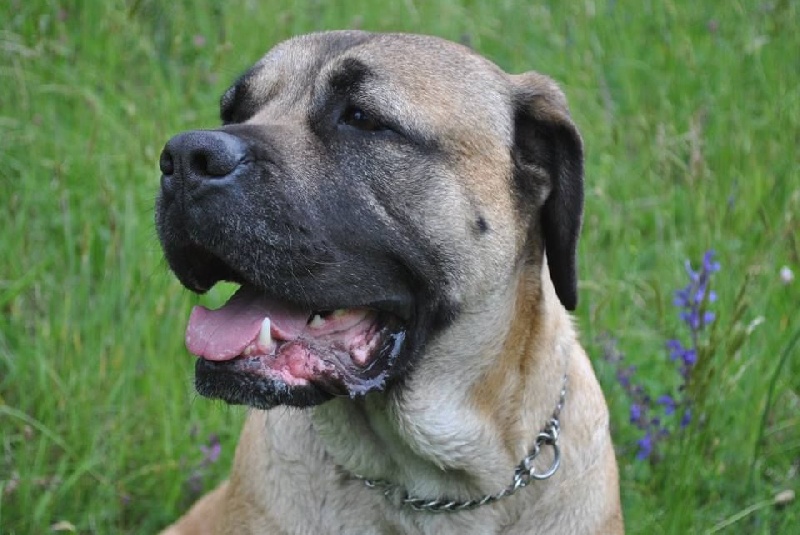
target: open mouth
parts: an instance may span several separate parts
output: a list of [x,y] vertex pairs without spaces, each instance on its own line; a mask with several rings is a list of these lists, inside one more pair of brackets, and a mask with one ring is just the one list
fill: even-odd
[[[284,395],[278,400],[265,399],[256,403],[249,400],[240,400],[232,391],[251,388],[260,381],[268,391],[315,390],[327,397],[345,395],[355,397],[384,387],[388,375],[402,348],[405,337],[403,322],[393,313],[366,307],[357,307],[321,310],[307,309],[271,298],[252,286],[244,285],[222,307],[213,311],[198,305],[192,311],[186,333],[186,345],[190,352],[199,357],[197,368],[198,389],[202,395],[222,398],[229,402],[265,406],[289,402],[296,396]],[[212,375],[228,383],[232,380],[242,384],[217,386]],[[306,395],[298,405],[317,403]]]

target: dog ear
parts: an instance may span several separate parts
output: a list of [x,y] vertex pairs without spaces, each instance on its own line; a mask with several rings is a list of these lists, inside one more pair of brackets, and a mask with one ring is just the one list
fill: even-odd
[[[583,206],[583,149],[581,137],[570,117],[565,96],[553,80],[536,72],[512,76],[515,122],[514,149],[515,183],[523,199],[533,199],[537,207],[543,202],[537,227],[541,229],[550,275],[557,295],[567,310],[575,310],[577,303],[577,279],[576,250],[582,222]],[[548,191],[546,198],[542,199],[542,191]]]

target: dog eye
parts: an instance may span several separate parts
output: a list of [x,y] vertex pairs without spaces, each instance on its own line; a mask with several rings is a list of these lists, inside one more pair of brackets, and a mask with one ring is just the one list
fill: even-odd
[[348,106],[339,119],[339,124],[346,125],[363,131],[372,132],[387,130],[389,129],[370,114],[358,107],[354,106]]

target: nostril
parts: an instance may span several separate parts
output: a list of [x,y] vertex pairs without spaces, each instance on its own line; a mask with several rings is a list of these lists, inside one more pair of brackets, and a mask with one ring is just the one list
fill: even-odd
[[188,163],[189,169],[195,176],[200,177],[218,178],[227,176],[234,171],[241,161],[242,154],[230,152],[226,147],[220,147],[214,144],[205,147],[201,147],[194,150],[188,155]]
[[162,151],[160,156],[159,163],[160,169],[163,175],[171,175],[175,172],[175,167],[173,158],[170,152],[166,149]]
[[209,157],[203,149],[200,149],[192,152],[189,159],[189,166],[192,172],[199,176],[213,176],[216,174],[209,171]]

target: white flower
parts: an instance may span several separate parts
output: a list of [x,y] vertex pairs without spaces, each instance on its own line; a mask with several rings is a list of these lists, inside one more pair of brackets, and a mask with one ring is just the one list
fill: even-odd
[[793,281],[795,277],[793,271],[787,266],[783,266],[780,270],[780,278],[782,283],[788,285]]

